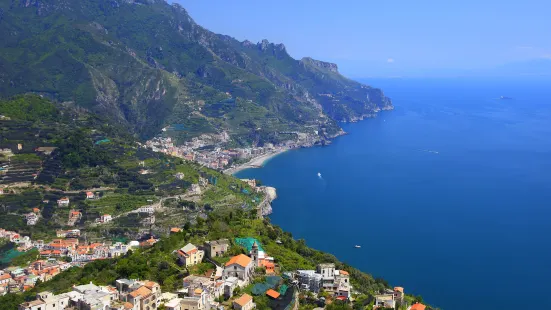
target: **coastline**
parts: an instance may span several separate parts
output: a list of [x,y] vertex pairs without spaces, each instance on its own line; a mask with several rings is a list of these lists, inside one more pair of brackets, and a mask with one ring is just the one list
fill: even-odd
[[224,174],[233,175],[243,170],[253,168],[261,168],[266,162],[275,157],[291,149],[292,148],[285,148],[277,150],[255,157],[251,158],[251,160],[246,163],[240,165],[235,167],[229,168],[223,171]]

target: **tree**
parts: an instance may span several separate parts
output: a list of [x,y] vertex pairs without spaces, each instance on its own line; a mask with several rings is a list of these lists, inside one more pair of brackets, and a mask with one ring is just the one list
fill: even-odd
[[238,286],[234,289],[233,294],[234,296],[239,295],[241,291],[241,288]]

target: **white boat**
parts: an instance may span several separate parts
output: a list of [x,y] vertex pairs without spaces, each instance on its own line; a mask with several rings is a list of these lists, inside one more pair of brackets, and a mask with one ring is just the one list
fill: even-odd
[[356,245],[353,247],[357,248],[361,248],[361,246],[360,245]]
[[318,171],[317,176],[321,178],[321,173],[319,172]]

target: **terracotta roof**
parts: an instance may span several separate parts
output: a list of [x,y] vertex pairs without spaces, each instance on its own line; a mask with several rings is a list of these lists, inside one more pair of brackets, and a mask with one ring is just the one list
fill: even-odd
[[0,280],[4,280],[11,279],[11,276],[8,274],[3,274],[5,275],[0,275]]
[[240,255],[234,256],[225,264],[225,266],[229,266],[235,264],[237,264],[243,267],[244,267],[248,266],[251,262],[252,261],[251,258],[243,254],[238,254]]
[[244,306],[248,303],[252,301],[252,296],[249,295],[245,293],[240,297],[233,302],[243,307]]
[[340,300],[344,300],[343,301],[347,299],[345,296],[340,296],[336,297],[336,299]]
[[150,295],[152,293],[151,290],[144,286],[141,286],[141,287],[131,292],[130,295],[135,298],[138,296],[146,297]]
[[425,310],[426,308],[426,306],[420,303],[417,303],[413,305],[410,308],[410,310]]
[[194,294],[200,294],[204,291],[200,288],[197,288],[194,290]]
[[270,289],[266,291],[266,295],[267,295],[272,298],[277,299],[280,295],[280,293],[272,289]]
[[273,262],[266,260],[262,260],[261,259],[260,264],[261,267],[272,268],[272,269],[275,268],[275,264]]
[[349,275],[349,273],[348,272],[344,270],[340,270],[339,273],[345,275]]
[[133,309],[133,304],[132,304],[129,302],[125,302],[124,304],[124,308],[127,309]]
[[404,293],[404,288],[402,287],[394,287],[394,291],[400,291],[398,292]]
[[183,230],[180,228],[173,227],[175,228],[171,228],[170,231],[170,232],[175,233],[180,232]]
[[146,281],[148,282],[145,282],[144,286],[145,286],[150,289],[159,284],[155,283],[157,282],[150,281]]

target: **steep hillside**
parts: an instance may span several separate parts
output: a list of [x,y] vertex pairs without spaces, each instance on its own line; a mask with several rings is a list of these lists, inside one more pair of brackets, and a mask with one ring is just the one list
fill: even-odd
[[251,132],[255,133],[255,140],[278,143],[278,132],[323,132],[330,136],[338,133],[340,129],[335,121],[350,121],[372,115],[381,109],[389,109],[393,106],[380,90],[349,80],[339,74],[336,65],[310,59],[295,60],[289,56],[282,44],[240,42],[230,37],[215,34],[196,24],[182,7],[159,0],[102,0],[90,1],[68,0],[0,0],[0,84],[0,93],[6,96],[31,92],[45,95],[60,102],[74,102],[79,106],[101,114],[125,126],[142,138],[150,138],[166,126],[177,125],[185,129],[175,134],[181,142],[202,133],[227,131],[234,140],[243,143],[251,143]]
[[[0,186],[5,194],[0,196],[0,228],[15,230],[38,239],[51,239],[57,229],[79,228],[87,233],[89,238],[132,237],[137,238],[142,232],[165,233],[171,227],[206,216],[212,210],[232,208],[253,209],[263,200],[265,194],[255,191],[246,184],[232,177],[198,165],[146,149],[138,143],[122,129],[106,124],[104,118],[71,106],[62,106],[35,95],[26,95],[7,100],[0,100],[0,169]],[[155,226],[147,224],[149,215],[132,212],[149,204],[157,207]],[[101,225],[94,224],[102,214],[109,214],[116,218],[112,222]],[[68,222],[70,210],[80,211],[83,217],[72,225]],[[39,221],[34,225],[27,225],[25,218],[31,212],[39,213]],[[66,196],[71,202],[67,205],[58,205],[57,201]],[[94,198],[88,200],[85,192],[93,192]]]

